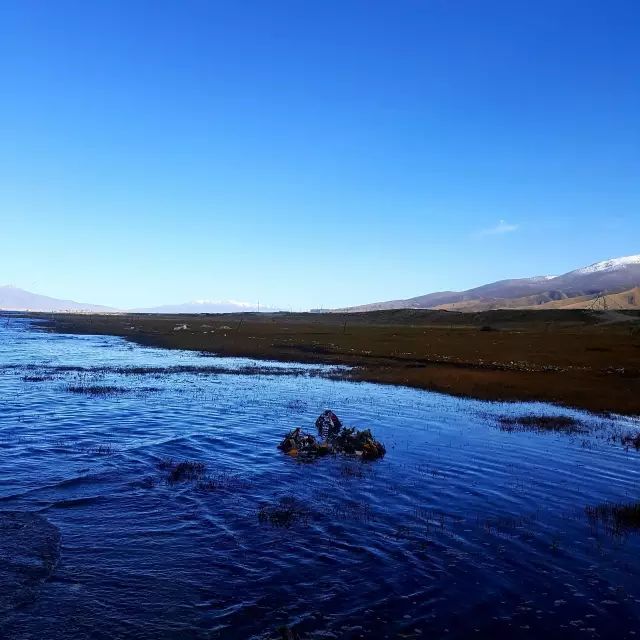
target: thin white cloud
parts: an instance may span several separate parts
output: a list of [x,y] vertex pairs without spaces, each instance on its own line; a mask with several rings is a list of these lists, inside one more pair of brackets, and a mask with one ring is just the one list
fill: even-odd
[[486,229],[482,230],[479,235],[483,236],[492,235],[502,235],[514,232],[518,229],[518,225],[508,223],[504,220],[500,220],[498,224],[493,227]]

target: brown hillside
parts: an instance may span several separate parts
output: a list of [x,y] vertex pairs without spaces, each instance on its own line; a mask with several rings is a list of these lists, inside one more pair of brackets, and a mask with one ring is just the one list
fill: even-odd
[[640,286],[623,292],[607,294],[603,296],[589,295],[552,299],[550,293],[541,294],[513,299],[482,299],[468,300],[438,306],[434,309],[464,312],[478,312],[502,309],[596,309],[600,310],[607,309],[640,309]]

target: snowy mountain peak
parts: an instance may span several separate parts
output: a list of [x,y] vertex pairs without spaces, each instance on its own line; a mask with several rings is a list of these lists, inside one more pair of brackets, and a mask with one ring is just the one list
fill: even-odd
[[253,308],[259,306],[253,303],[229,299],[229,300],[200,299],[199,299],[194,300],[186,304],[201,305],[221,305],[236,306],[240,308]]
[[573,272],[576,274],[588,274],[592,273],[616,271],[630,265],[640,265],[640,254],[612,259],[595,263],[586,267],[581,268]]

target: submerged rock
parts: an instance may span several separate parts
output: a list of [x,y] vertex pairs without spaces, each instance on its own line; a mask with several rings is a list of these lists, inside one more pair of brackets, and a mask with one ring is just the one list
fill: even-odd
[[289,455],[295,456],[299,455],[316,456],[325,455],[329,453],[337,453],[360,456],[366,460],[373,460],[384,456],[386,452],[384,445],[375,439],[370,430],[358,430],[354,428],[344,427],[336,414],[328,410],[320,415],[315,423],[319,433],[320,441],[313,436],[304,432],[299,427],[289,432],[278,446],[278,448]]
[[0,511],[0,615],[35,599],[38,586],[53,573],[60,556],[60,534],[58,529],[46,519],[38,514],[23,512]]

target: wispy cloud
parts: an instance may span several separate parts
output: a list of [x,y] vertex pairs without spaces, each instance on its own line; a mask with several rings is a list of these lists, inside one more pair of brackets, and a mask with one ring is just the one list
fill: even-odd
[[518,225],[509,223],[504,220],[500,220],[498,224],[493,227],[482,230],[479,234],[480,236],[495,235],[502,235],[514,232],[518,229]]

